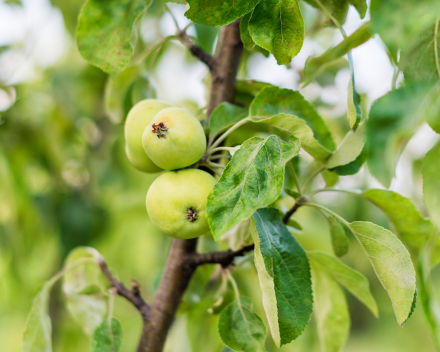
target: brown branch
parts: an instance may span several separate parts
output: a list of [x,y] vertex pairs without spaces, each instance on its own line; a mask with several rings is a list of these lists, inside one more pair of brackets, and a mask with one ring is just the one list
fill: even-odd
[[[167,334],[171,326],[185,290],[197,266],[188,261],[188,258],[195,254],[197,239],[184,240],[173,239],[160,283],[154,298],[150,305],[149,315],[144,324],[137,352],[161,352],[165,342]],[[243,47],[240,37],[239,20],[222,28],[215,58],[211,59],[200,51],[193,43],[187,43],[191,52],[198,57],[210,67],[212,76],[211,96],[209,104],[208,118],[217,105],[224,101],[232,101],[234,93],[236,76],[242,53]]]
[[177,33],[181,41],[193,55],[193,56],[197,57],[200,61],[206,64],[211,72],[213,72],[215,67],[216,61],[216,59],[212,56],[204,51],[197,45],[192,42],[188,36],[185,30],[182,30]]
[[220,264],[224,268],[228,267],[233,261],[236,256],[242,256],[246,253],[254,249],[254,244],[253,244],[236,251],[229,250],[225,251],[212,252],[201,254],[196,253],[188,256],[187,260],[193,265],[197,266],[205,264]]
[[102,271],[106,276],[110,282],[112,287],[116,288],[118,295],[119,295],[125,298],[129,301],[138,309],[142,316],[144,322],[148,320],[149,317],[150,307],[143,299],[140,294],[139,287],[138,283],[134,280],[132,282],[132,290],[129,290],[123,283],[118,280],[112,275],[104,261],[100,261],[99,265]]
[[221,34],[219,40],[218,49],[215,58],[216,64],[215,68],[212,72],[212,78],[210,98],[208,109],[208,118],[216,107],[221,103],[225,101],[229,102],[233,102],[237,73],[243,51],[243,46],[240,35],[240,18],[234,22],[222,28]]
[[301,201],[301,198],[298,198],[295,203],[289,211],[287,212],[283,218],[283,223],[286,224],[289,222],[291,216],[306,202],[308,201],[304,200]]

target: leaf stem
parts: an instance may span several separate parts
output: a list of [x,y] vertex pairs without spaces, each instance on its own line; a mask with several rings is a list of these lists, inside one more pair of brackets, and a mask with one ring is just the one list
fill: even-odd
[[323,11],[330,19],[340,31],[344,38],[347,38],[347,36],[344,30],[341,25],[331,14],[328,10],[320,1],[321,0],[315,0],[318,5]]
[[324,170],[325,170],[325,166],[324,166],[320,168],[319,168],[315,173],[311,175],[304,185],[301,193],[303,193],[304,194],[307,188],[307,187],[314,178],[320,173]]
[[439,52],[438,44],[439,38],[439,23],[440,21],[438,15],[435,23],[434,40],[434,49],[436,66],[437,72],[440,79],[440,71]]
[[210,154],[214,148],[215,149],[218,145],[219,146],[222,141],[226,139],[226,137],[238,128],[246,123],[250,121],[250,119],[248,118],[244,118],[246,119],[241,120],[235,124],[222,134],[211,146],[208,150],[208,154]]
[[327,213],[335,217],[343,223],[351,230],[350,223],[343,218],[341,216],[327,208],[318,204],[312,203],[304,203],[304,205],[309,206],[322,210]]
[[300,192],[301,194],[301,189],[298,177],[296,173],[291,159],[288,163],[288,165],[289,171],[291,175],[295,185],[299,193]]
[[340,189],[328,188],[322,188],[324,189],[319,189],[312,191],[309,195],[309,197],[313,197],[315,195],[319,193],[326,192],[338,192],[350,194],[359,194],[363,191],[359,190]]
[[209,160],[211,161],[214,160],[223,158],[227,158],[230,159],[231,157],[230,155],[224,154],[220,154],[218,155],[210,156]]

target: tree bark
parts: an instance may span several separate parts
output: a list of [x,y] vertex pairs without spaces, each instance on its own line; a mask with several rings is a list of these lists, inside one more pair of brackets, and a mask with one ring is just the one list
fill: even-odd
[[[167,334],[171,326],[185,290],[197,266],[189,257],[195,254],[197,239],[185,240],[173,239],[168,257],[158,289],[149,307],[148,317],[144,321],[142,333],[137,352],[162,352]],[[239,20],[222,28],[216,55],[210,65],[212,77],[211,92],[208,110],[208,118],[217,105],[224,101],[232,101],[234,93],[237,72],[243,51],[243,47],[240,37]]]

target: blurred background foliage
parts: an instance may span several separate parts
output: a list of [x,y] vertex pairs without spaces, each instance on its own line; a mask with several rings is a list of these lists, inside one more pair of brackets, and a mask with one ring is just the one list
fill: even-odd
[[[151,225],[145,207],[145,194],[156,175],[141,174],[130,165],[124,154],[123,119],[130,107],[142,98],[155,97],[189,109],[203,118],[209,80],[206,68],[189,55],[180,43],[166,38],[176,32],[170,14],[164,12],[162,0],[155,0],[136,26],[137,45],[133,65],[116,77],[109,77],[80,58],[75,45],[74,35],[78,13],[85,0],[35,0],[11,1],[1,0],[0,5],[0,336],[2,351],[16,352],[21,350],[21,338],[32,299],[44,282],[61,268],[67,253],[76,246],[85,245],[98,248],[114,272],[125,282],[137,278],[147,299],[151,298],[161,274],[170,240]],[[289,66],[277,66],[275,60],[262,50],[245,51],[238,78],[259,80],[291,89],[297,89],[318,108],[338,143],[349,129],[346,119],[346,86],[350,73],[345,58],[329,67],[303,90],[298,85],[306,57],[321,53],[342,38],[333,28],[320,28],[326,19],[313,8],[302,1],[301,6],[306,25],[306,40],[302,51]],[[435,351],[427,328],[419,308],[403,329],[396,324],[390,301],[357,243],[352,240],[350,252],[342,259],[367,276],[380,309],[380,318],[376,320],[364,306],[348,294],[352,323],[351,335],[344,352],[390,352]],[[230,287],[220,306],[211,313],[207,311],[217,300],[216,293],[221,285],[219,272],[212,266],[200,267],[192,281],[167,342],[166,352],[227,351],[217,335],[216,314],[233,296]],[[368,110],[370,103],[390,89],[393,70],[381,40],[376,37],[353,51],[357,72],[358,91],[363,95],[363,109]],[[435,141],[435,135],[424,125],[409,143],[400,160],[392,189],[412,198],[425,214],[421,198],[420,159]],[[88,351],[89,338],[68,314],[58,284],[51,297],[50,308],[54,332],[54,351]],[[349,220],[369,220],[389,229],[385,216],[367,202],[348,194],[319,194],[319,200]],[[327,221],[311,208],[301,208],[295,216],[305,230],[293,233],[305,248],[331,251]],[[135,351],[141,327],[141,320],[137,311],[124,299],[116,298],[115,315],[122,323],[124,335],[121,351]],[[234,273],[243,295],[251,297],[260,316],[264,317],[256,271],[249,257],[238,265]],[[310,325],[299,339],[284,347],[280,351],[320,351],[313,318]],[[205,51],[213,52],[219,29],[198,24],[188,29]],[[364,168],[356,175],[339,178],[345,188],[381,187]],[[231,145],[242,142],[254,133],[255,126],[243,126],[228,139]],[[350,8],[345,27],[349,35],[364,22],[354,10]],[[200,242],[200,250],[225,249],[227,243],[216,244],[208,233]],[[189,22],[183,17],[184,5],[170,4],[181,29]],[[310,171],[311,158],[303,152],[299,166],[304,179]],[[237,93],[237,100],[244,104],[252,98],[252,90],[244,89]],[[439,269],[433,272],[435,285],[440,286]],[[284,210],[291,205],[288,200],[277,204]],[[267,345],[272,352],[276,350],[269,336]]]

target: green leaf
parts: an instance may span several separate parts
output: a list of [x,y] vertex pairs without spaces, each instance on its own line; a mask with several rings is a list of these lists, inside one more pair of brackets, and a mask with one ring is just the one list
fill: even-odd
[[250,120],[255,123],[264,123],[277,128],[297,138],[301,141],[301,147],[316,159],[324,161],[331,155],[331,151],[330,151],[319,143],[313,136],[312,130],[306,125],[306,121],[296,116],[282,113],[271,117],[251,117]]
[[266,328],[261,318],[255,313],[251,299],[247,297],[239,297],[239,299],[227,305],[220,315],[218,323],[218,330],[221,338],[224,344],[235,351],[244,352],[261,352],[265,351],[264,344],[266,337]]
[[281,193],[284,181],[284,168],[286,163],[299,153],[300,143],[297,138],[291,138],[288,143],[273,135],[266,138],[253,137],[242,144],[240,149],[234,154],[213,191],[208,198],[207,210],[208,220],[213,236],[217,241],[232,226],[250,217],[258,208],[266,206],[275,201]]
[[281,89],[277,87],[267,87],[260,92],[255,98],[250,107],[250,116],[260,116],[271,117],[283,113],[295,116],[305,121],[312,131],[312,136],[328,150],[334,150],[336,147],[331,134],[328,128],[321,117],[310,103],[297,91],[293,91],[289,89]]
[[389,187],[394,176],[397,162],[403,149],[417,127],[423,123],[420,107],[431,86],[421,85],[415,86],[406,86],[390,92],[376,101],[373,105],[370,111],[369,118],[366,122],[366,130],[367,142],[369,149],[369,156],[367,162],[371,172],[385,187]]
[[109,0],[105,1],[97,0],[88,0],[84,6],[79,16],[77,32],[77,42],[78,48],[82,56],[90,63],[100,68],[104,71],[112,75],[117,74],[127,67],[133,54],[133,49],[131,43],[134,23],[151,1],[139,0]]
[[377,276],[388,293],[391,299],[395,314],[399,325],[402,325],[407,319],[410,313],[413,301],[415,289],[415,275],[414,268],[409,253],[403,245],[393,233],[373,223],[357,221],[350,224],[350,228],[362,246],[368,257],[375,271]]
[[427,245],[421,250],[418,265],[418,277],[420,304],[427,323],[432,335],[434,344],[438,352],[440,349],[440,306],[436,297],[432,284],[432,279],[430,267],[432,250],[431,244],[427,243]]
[[392,191],[380,189],[369,189],[359,194],[364,198],[368,200],[382,210],[388,218],[391,223],[396,234],[407,244],[416,249],[420,249],[431,237],[434,232],[434,227],[429,219],[425,219],[410,199]]
[[[321,3],[340,24],[342,24],[345,22],[349,6],[349,5],[353,5],[357,10],[361,18],[364,18],[367,10],[367,4],[366,0],[320,0]],[[304,0],[308,3],[322,12],[322,9],[315,0]]]
[[343,290],[335,280],[319,267],[313,266],[313,287],[315,302],[314,312],[317,322],[317,329],[322,351],[327,352],[338,352],[345,343],[348,337],[350,328],[350,317],[346,300]]
[[438,24],[432,23],[432,25],[423,32],[413,38],[412,43],[406,50],[402,50],[402,58],[399,66],[403,69],[405,80],[406,82],[413,83],[421,81],[438,81],[440,78],[440,32],[438,28]]
[[440,143],[437,143],[426,155],[423,161],[422,173],[423,177],[423,189],[424,203],[432,221],[438,230],[440,230],[440,199],[439,195],[440,185]]
[[48,312],[48,303],[50,292],[54,282],[48,281],[44,285],[38,295],[34,299],[31,310],[28,316],[23,337],[23,352],[52,352],[52,332],[51,321]]
[[419,35],[425,31],[435,22],[436,16],[440,16],[440,3],[436,0],[407,0],[403,2],[399,0],[372,0],[370,6],[372,29],[375,33],[378,33],[383,41],[393,54],[400,48],[405,51],[406,47],[412,43],[411,38]]
[[322,176],[325,182],[325,184],[327,188],[331,188],[335,186],[339,181],[339,177],[338,174],[337,174],[331,170],[328,170],[326,169],[321,172],[321,176]]
[[350,130],[342,141],[338,147],[332,154],[327,161],[326,166],[329,169],[333,169],[339,166],[346,165],[354,161],[358,158],[362,151],[364,147],[366,139],[365,134],[364,128],[364,124],[363,124],[355,131]]
[[[96,263],[90,262],[74,268],[66,272],[63,279],[63,291],[66,298],[66,302],[68,309],[72,315],[84,329],[87,334],[91,335],[97,327],[103,320],[107,312],[106,301],[102,293],[103,289],[97,290],[100,286],[100,283],[106,282],[100,268]],[[78,260],[95,257],[94,249],[87,247],[76,247],[68,256],[65,262],[65,267]],[[94,292],[90,292],[90,286],[95,288]]]
[[277,347],[288,343],[299,336],[307,325],[312,311],[313,301],[309,263],[306,254],[300,245],[290,233],[282,222],[278,211],[273,208],[258,209],[253,216],[255,226],[250,227],[255,246],[254,256],[263,295],[263,302],[273,339]]
[[367,159],[368,155],[368,149],[366,144],[365,143],[364,147],[358,157],[353,161],[345,165],[339,166],[333,169],[334,172],[341,176],[353,175],[357,173],[361,168]]
[[315,266],[318,265],[342,285],[361,302],[366,305],[375,316],[378,317],[378,308],[375,300],[371,293],[368,279],[364,275],[348,266],[338,259],[322,251],[309,251],[307,254],[309,258]]
[[329,215],[327,218],[329,225],[330,233],[331,237],[331,241],[334,253],[339,257],[343,256],[348,252],[349,248],[349,241],[345,233],[345,231],[341,223],[333,216]]
[[212,26],[223,26],[232,22],[243,16],[251,11],[256,7],[260,0],[228,0],[222,1],[200,0],[186,0],[190,8],[185,12],[185,16],[192,21]]
[[244,15],[240,22],[240,33],[243,44],[245,49],[250,50],[254,48],[255,44],[250,34],[248,26],[252,15],[252,11],[245,15]]
[[202,351],[206,350],[212,352],[217,351],[221,351],[223,344],[219,336],[217,325],[217,316],[208,312],[218,300],[217,298],[207,298],[190,307],[188,314],[187,327],[189,343],[191,347],[191,351]]
[[289,226],[295,228],[293,229],[301,230],[303,229],[300,223],[297,221],[291,218],[290,218],[287,224]]
[[232,125],[246,117],[248,114],[247,110],[240,107],[227,102],[223,102],[215,108],[210,118],[209,123],[209,127],[210,135],[212,136],[219,133],[232,126]]
[[292,58],[298,54],[303,44],[304,38],[304,23],[300,8],[297,0],[263,0],[254,8],[248,27],[252,38],[256,44],[267,50],[274,55],[279,65],[289,64]]
[[352,49],[366,42],[371,38],[370,27],[368,22],[351,35],[343,40],[340,44],[328,50],[318,57],[309,57],[306,62],[304,70],[304,78],[303,87],[308,85],[313,79],[321,73],[329,66],[337,61],[341,57],[346,54]]
[[354,130],[356,130],[360,123],[362,119],[361,97],[357,91],[356,92],[355,84],[354,65],[351,51],[347,54],[350,65],[351,75],[348,88],[347,105],[347,116],[350,126]]
[[93,334],[91,341],[91,352],[118,352],[122,341],[122,328],[120,322],[116,318],[112,317],[111,320],[111,327],[108,319],[103,320],[101,324],[96,328]]

